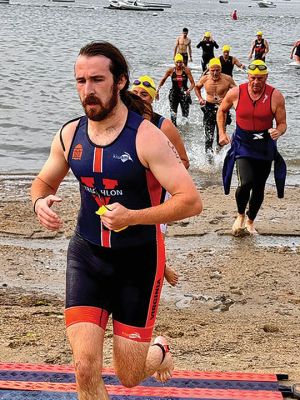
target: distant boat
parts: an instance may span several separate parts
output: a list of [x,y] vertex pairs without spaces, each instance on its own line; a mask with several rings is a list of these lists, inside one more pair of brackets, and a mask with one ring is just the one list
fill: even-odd
[[147,6],[145,7],[155,7],[170,8],[172,7],[172,5],[168,3],[161,3],[149,2],[145,2],[143,3]]
[[274,8],[276,7],[276,3],[275,5],[272,1],[264,0],[262,1],[258,1],[258,3],[257,3],[260,8]]
[[103,8],[109,9],[122,10],[143,11],[164,11],[164,8],[159,5],[161,4],[155,3],[157,5],[153,6],[154,3],[150,3],[153,5],[146,4],[142,2],[138,1],[115,0],[111,0],[109,6]]
[[0,0],[0,4],[9,4],[9,0]]
[[228,0],[219,0],[219,3],[226,4],[228,3]]

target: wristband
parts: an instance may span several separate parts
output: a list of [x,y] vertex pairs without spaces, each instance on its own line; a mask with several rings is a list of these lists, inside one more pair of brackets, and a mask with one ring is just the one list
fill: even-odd
[[42,197],[39,197],[34,201],[33,208],[34,213],[36,214],[36,212],[35,207],[38,200],[43,199],[45,198],[41,196]]

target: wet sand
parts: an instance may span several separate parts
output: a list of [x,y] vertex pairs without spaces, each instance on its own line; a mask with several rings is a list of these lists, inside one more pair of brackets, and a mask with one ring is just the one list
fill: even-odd
[[[299,187],[287,188],[285,199],[278,199],[274,188],[268,186],[264,204],[256,221],[260,236],[237,238],[231,236],[231,227],[235,217],[234,189],[227,197],[220,186],[210,186],[201,190],[205,211],[199,216],[170,225],[166,241],[168,263],[179,272],[179,284],[175,289],[165,283],[154,335],[164,334],[169,339],[177,369],[288,373],[292,382],[300,382],[299,338],[300,334],[299,312],[300,296],[300,246]],[[6,362],[55,363],[71,363],[71,353],[66,339],[63,315],[63,304],[65,279],[64,275],[67,245],[75,224],[78,198],[77,186],[63,185],[60,192],[64,200],[58,207],[64,222],[64,228],[58,233],[47,232],[36,222],[28,196],[26,184],[23,192],[17,196],[5,187],[1,189],[5,199],[0,202],[0,253],[2,264],[0,272],[0,322],[1,326],[0,345],[0,360]],[[111,352],[112,332],[110,324],[106,336],[104,363],[106,367],[111,366]]]

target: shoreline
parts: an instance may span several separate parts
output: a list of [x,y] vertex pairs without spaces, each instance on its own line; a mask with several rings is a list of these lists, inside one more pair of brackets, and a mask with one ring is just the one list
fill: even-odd
[[[257,219],[257,227],[261,235],[254,237],[235,238],[231,236],[231,227],[235,217],[234,188],[228,196],[224,196],[221,186],[209,186],[200,190],[204,204],[204,212],[199,216],[170,224],[166,239],[167,263],[179,272],[179,284],[174,289],[165,282],[154,334],[166,336],[170,342],[176,369],[222,371],[235,371],[288,373],[292,382],[300,381],[300,364],[298,355],[300,287],[300,274],[297,267],[300,263],[300,187],[286,188],[285,199],[277,199],[275,188],[267,187],[265,201]],[[0,294],[0,321],[3,333],[0,338],[0,357],[3,362],[16,362],[70,364],[73,359],[66,339],[63,313],[66,252],[68,241],[73,232],[77,212],[78,192],[76,187],[65,184],[58,190],[64,200],[58,207],[64,222],[64,228],[57,233],[44,230],[36,221],[28,195],[28,186],[17,193],[12,190],[8,199],[0,201],[0,254],[2,260]],[[112,329],[109,323],[105,341],[104,367],[111,366]]]

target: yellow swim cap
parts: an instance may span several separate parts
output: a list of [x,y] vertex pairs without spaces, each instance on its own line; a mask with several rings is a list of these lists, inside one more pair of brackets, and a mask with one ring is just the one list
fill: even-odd
[[255,75],[264,75],[268,74],[268,71],[267,66],[264,61],[260,60],[255,60],[251,62],[251,63],[248,67],[248,71],[247,69],[248,74]]
[[154,80],[149,76],[147,75],[142,75],[144,76],[140,76],[138,79],[134,80],[131,90],[133,90],[137,87],[141,87],[142,88],[150,95],[152,99],[154,99],[156,95],[156,89]]
[[179,53],[177,53],[174,58],[174,61],[176,62],[180,61],[178,62],[183,62],[183,56]]
[[258,31],[256,35],[259,36],[263,36],[263,32],[262,31]]
[[222,49],[223,52],[228,51],[229,52],[231,48],[229,45],[224,45]]
[[206,33],[205,31],[204,37],[211,37],[211,34],[208,30]]
[[221,63],[219,58],[212,58],[209,62],[208,68],[209,66],[209,68],[213,66],[219,66],[221,69]]

